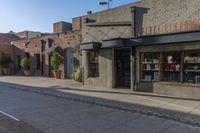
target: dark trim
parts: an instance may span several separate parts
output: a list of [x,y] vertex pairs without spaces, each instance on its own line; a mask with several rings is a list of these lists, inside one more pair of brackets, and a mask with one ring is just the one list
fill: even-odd
[[134,41],[130,39],[118,38],[115,39],[105,40],[104,40],[101,47],[102,49],[109,48],[117,48],[132,47],[134,44],[135,46],[138,45],[137,42]]
[[100,49],[100,48],[102,44],[97,42],[93,42],[89,43],[84,43],[80,45],[80,49],[83,50],[87,50]]
[[102,48],[102,49],[109,48],[115,48],[132,47],[142,46],[153,45],[171,44],[178,43],[195,42],[200,42],[200,31],[197,31],[193,32],[187,32],[175,34],[168,34],[164,35],[150,36],[138,37],[130,39],[118,38],[111,39],[107,40],[103,40],[103,41],[102,45],[97,45],[96,47],[94,43],[92,43],[85,45],[81,45],[82,48],[80,49],[95,49],[95,47]]
[[131,22],[127,21],[123,21],[125,22],[99,22],[86,24],[86,26],[91,27],[98,27],[111,26],[131,26],[132,24],[131,23],[133,22],[129,21]]
[[124,39],[117,39],[113,40],[103,41],[103,43],[101,47],[102,48],[114,48],[125,47]]
[[189,32],[174,34],[168,34],[164,35],[152,36],[140,37],[131,39],[131,44],[132,46],[145,45],[150,45],[167,44],[178,43],[191,42],[195,42],[200,41],[200,32],[194,31],[196,32]]

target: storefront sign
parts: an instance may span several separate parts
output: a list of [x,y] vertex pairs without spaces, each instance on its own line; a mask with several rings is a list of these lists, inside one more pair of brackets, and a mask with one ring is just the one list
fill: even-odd
[[192,20],[184,21],[172,23],[168,23],[161,25],[156,25],[148,27],[143,27],[138,34],[138,36],[151,35],[155,35],[169,33],[174,33],[187,31],[191,31],[200,30],[200,19],[196,19]]

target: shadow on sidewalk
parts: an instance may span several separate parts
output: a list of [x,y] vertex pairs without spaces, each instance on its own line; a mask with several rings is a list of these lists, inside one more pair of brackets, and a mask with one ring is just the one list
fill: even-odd
[[[74,94],[67,92],[62,92],[53,87],[49,89],[50,88],[35,87],[9,83],[4,82],[0,82],[0,85],[7,88],[34,93],[50,96],[76,102],[79,102],[87,104],[92,104],[97,106],[101,106],[118,110],[126,111],[134,113],[138,113],[149,116],[153,116],[166,119],[180,122],[186,124],[194,126],[200,127],[200,116],[188,113],[185,113],[166,109],[157,107],[153,107],[137,104],[129,103],[118,101],[105,99],[97,97],[89,96],[85,96],[78,94]],[[75,89],[71,89],[69,88],[68,90],[82,91],[93,92],[103,93],[118,94],[127,94],[131,95],[128,93],[125,93],[109,91],[99,91],[93,90],[95,91],[89,90]],[[136,95],[149,96],[145,94],[130,94],[132,95]],[[64,88],[62,89],[66,89],[68,88]],[[168,97],[166,98],[170,98],[172,97]],[[63,88],[58,88],[61,89]],[[180,98],[175,98],[178,99]]]
[[114,94],[129,95],[142,96],[155,97],[169,99],[185,100],[196,101],[200,101],[200,100],[197,99],[183,98],[171,96],[163,95],[147,92],[136,92],[129,90],[128,92],[121,89],[115,88],[117,89],[109,90],[105,90],[107,91],[102,90],[98,90],[86,89],[87,87],[82,88],[84,89],[79,89],[80,86],[77,86],[77,88],[73,87],[69,87],[71,86],[64,88],[65,87],[55,86],[49,86],[48,88],[54,89],[58,89],[67,90],[81,92],[92,92],[97,93],[110,94]]

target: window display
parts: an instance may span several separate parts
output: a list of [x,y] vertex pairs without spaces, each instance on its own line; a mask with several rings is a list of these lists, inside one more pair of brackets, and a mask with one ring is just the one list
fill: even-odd
[[167,52],[163,52],[157,53],[159,52],[149,53],[141,53],[141,80],[143,81],[147,81],[151,82],[158,81],[177,82],[186,83],[200,83],[200,50],[198,51],[179,51]]
[[185,82],[190,83],[200,83],[200,51],[187,51],[185,52],[184,63],[184,70],[185,78]]
[[142,64],[141,66],[142,71],[141,73],[143,82],[144,81],[159,81],[159,71],[160,67],[159,62],[160,53],[142,53],[141,57],[142,59]]
[[169,81],[180,82],[180,78],[181,66],[181,52],[180,52],[174,51],[176,52],[164,52],[163,55],[163,81]]

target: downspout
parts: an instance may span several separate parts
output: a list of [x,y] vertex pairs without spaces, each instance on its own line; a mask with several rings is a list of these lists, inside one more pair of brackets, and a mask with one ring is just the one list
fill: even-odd
[[[131,47],[131,56],[130,54],[131,58],[131,89],[132,91],[136,91],[136,52],[135,47]],[[136,8],[134,5],[132,8],[131,6],[132,18],[132,36],[134,39],[137,35],[136,30],[136,23],[137,25],[136,20]]]

